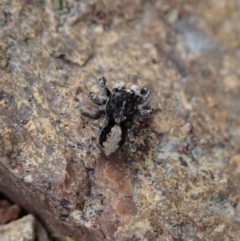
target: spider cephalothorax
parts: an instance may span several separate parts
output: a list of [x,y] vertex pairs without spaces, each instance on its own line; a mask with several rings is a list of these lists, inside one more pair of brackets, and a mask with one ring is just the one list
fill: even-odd
[[107,156],[112,153],[121,147],[122,147],[125,141],[127,133],[131,142],[134,140],[134,136],[138,130],[139,124],[136,118],[136,115],[147,119],[152,113],[154,109],[150,108],[138,109],[138,105],[142,104],[148,100],[151,94],[149,90],[145,88],[139,89],[137,85],[133,85],[128,89],[125,88],[125,83],[122,81],[116,83],[113,88],[112,93],[106,86],[106,80],[103,76],[99,81],[100,90],[107,97],[103,99],[98,97],[93,93],[89,93],[89,98],[96,104],[101,106],[105,106],[105,109],[100,110],[94,114],[86,113],[88,112],[81,111],[82,115],[92,119],[98,119],[101,117],[105,117],[105,122],[99,136],[99,143]]

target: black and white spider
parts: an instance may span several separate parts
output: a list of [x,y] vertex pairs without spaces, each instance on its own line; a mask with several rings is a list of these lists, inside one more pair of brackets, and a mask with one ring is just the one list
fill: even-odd
[[143,118],[147,118],[151,116],[153,109],[148,107],[140,109],[137,107],[149,99],[151,92],[146,88],[139,89],[139,86],[133,85],[128,89],[125,88],[125,83],[122,81],[117,82],[113,87],[112,92],[106,87],[106,78],[102,77],[99,81],[100,90],[106,98],[102,99],[97,96],[91,92],[89,93],[89,97],[91,101],[100,106],[105,106],[105,108],[96,112],[95,114],[91,114],[83,111],[81,111],[81,114],[91,119],[98,119],[105,116],[104,124],[100,132],[99,137],[99,143],[106,155],[108,155],[114,152],[121,147],[122,147],[125,142],[126,137],[127,133],[131,144],[134,140],[134,136],[138,131],[139,127],[139,123],[136,118],[137,115]]

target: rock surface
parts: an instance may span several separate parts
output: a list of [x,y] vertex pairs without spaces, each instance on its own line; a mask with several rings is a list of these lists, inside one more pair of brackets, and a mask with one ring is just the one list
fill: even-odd
[[11,204],[8,200],[4,199],[2,200],[0,197],[0,225],[4,224],[10,221],[14,220],[18,218],[21,210],[19,206],[20,205],[15,204],[11,205]]
[[[63,240],[68,239],[93,241],[112,240],[122,241],[139,240],[182,240],[240,240],[240,91],[239,46],[240,20],[239,1],[230,0],[176,1],[148,1],[138,0],[131,4],[127,1],[73,1],[1,0],[0,8],[0,190],[41,220],[53,236]],[[149,120],[140,122],[142,127],[151,129],[150,133],[145,132],[137,137],[138,151],[131,157],[127,142],[123,149],[108,157],[104,156],[95,141],[90,140],[98,125],[97,121],[90,121],[80,115],[79,109],[87,109],[93,112],[98,109],[86,98],[89,90],[99,94],[97,79],[105,75],[111,88],[116,80],[121,80],[150,88],[153,93],[149,104],[156,110]]]
[[0,233],[1,241],[17,241],[15,240],[22,241],[37,241],[35,240],[42,241],[49,241],[46,231],[43,228],[36,220],[32,215],[28,215],[16,221],[13,221],[7,224],[3,225],[0,226]]

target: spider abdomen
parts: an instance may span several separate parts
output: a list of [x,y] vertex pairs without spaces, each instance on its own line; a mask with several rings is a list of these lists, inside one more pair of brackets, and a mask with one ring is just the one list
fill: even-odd
[[99,138],[99,143],[107,156],[114,152],[118,149],[124,144],[126,135],[126,131],[122,131],[126,129],[121,126],[123,125],[119,125],[113,122],[112,123],[108,123],[101,131]]

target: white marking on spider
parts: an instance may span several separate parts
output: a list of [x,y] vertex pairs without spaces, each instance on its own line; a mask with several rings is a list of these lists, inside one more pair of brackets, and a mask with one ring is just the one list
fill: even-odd
[[116,151],[119,147],[119,142],[121,141],[122,137],[122,131],[120,126],[118,125],[114,125],[111,129],[110,133],[108,134],[105,142],[103,142],[103,149],[106,155],[108,155]]

